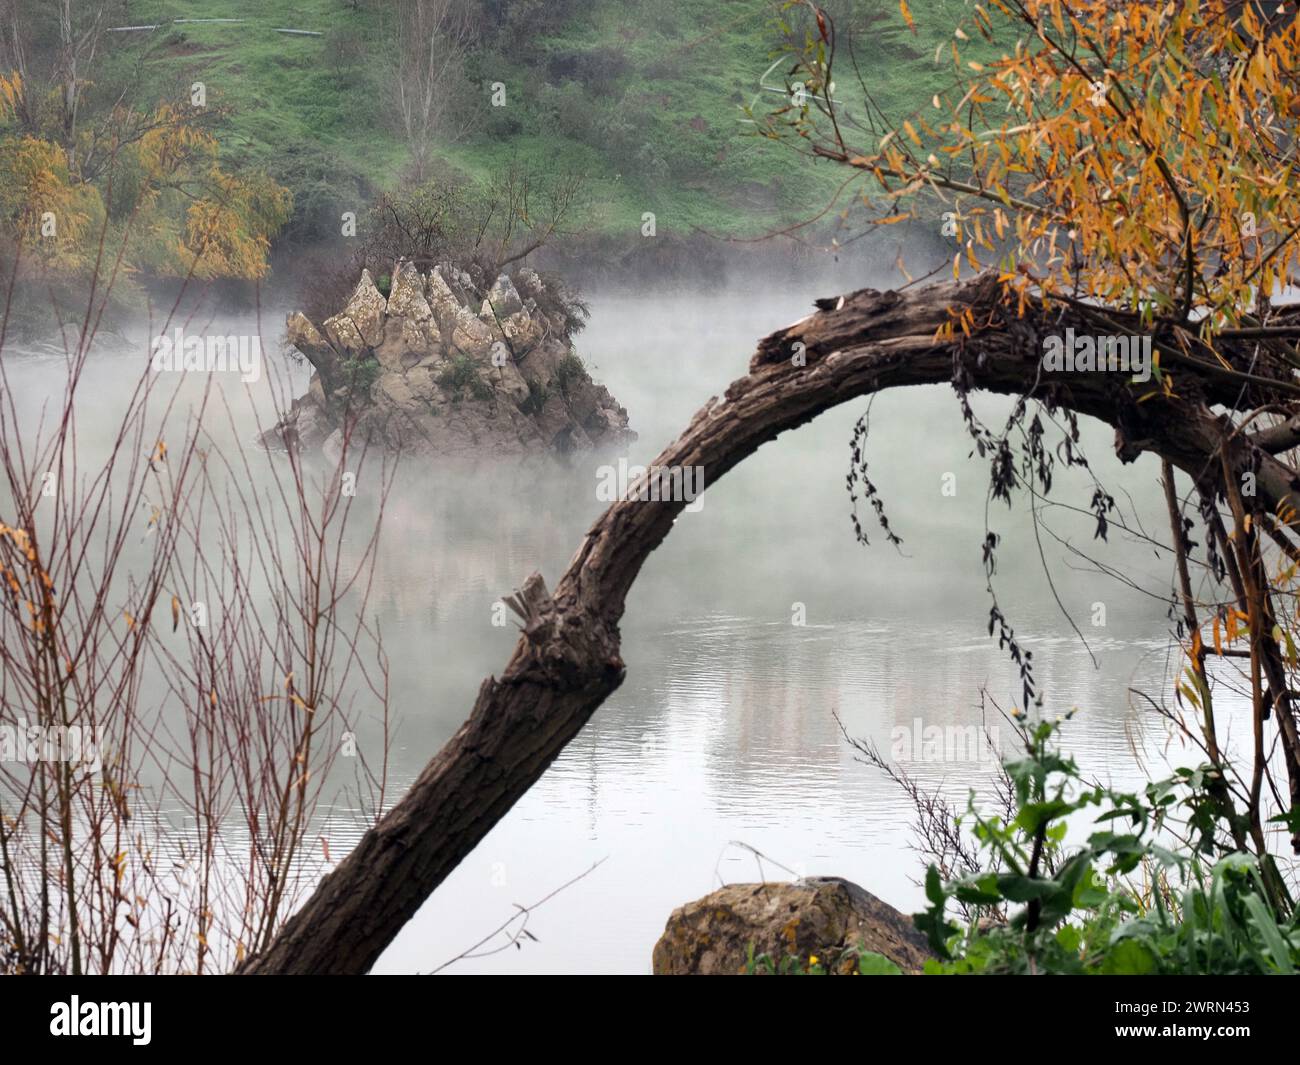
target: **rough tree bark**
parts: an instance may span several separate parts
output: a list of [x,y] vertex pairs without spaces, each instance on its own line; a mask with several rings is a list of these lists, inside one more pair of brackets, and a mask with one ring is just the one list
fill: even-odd
[[[646,559],[670,531],[684,502],[643,502],[632,498],[612,504],[588,531],[552,595],[536,573],[511,602],[524,619],[522,634],[500,679],[485,679],[467,721],[427,766],[405,796],[321,883],[266,951],[245,961],[242,974],[364,973],[430,894],[537,780],[625,676],[618,629],[628,591]],[[710,486],[763,444],[842,402],[889,388],[954,381],[967,387],[1017,395],[1029,393],[1114,426],[1117,452],[1125,462],[1148,450],[1169,460],[1200,483],[1214,470],[1232,426],[1212,407],[1237,404],[1241,381],[1207,364],[1179,365],[1178,393],[1137,402],[1137,392],[1117,373],[1042,376],[1042,335],[1072,326],[1082,332],[1097,332],[1089,309],[1030,309],[1018,317],[1002,306],[995,278],[985,276],[900,292],[869,290],[818,302],[818,312],[760,342],[747,374],[702,407],[682,434],[653,461],[659,467],[703,466]],[[1300,505],[1296,473],[1246,438],[1233,446],[1250,450],[1264,506]],[[969,309],[973,336],[936,342],[939,327]],[[796,342],[805,345],[804,366],[793,358]]]

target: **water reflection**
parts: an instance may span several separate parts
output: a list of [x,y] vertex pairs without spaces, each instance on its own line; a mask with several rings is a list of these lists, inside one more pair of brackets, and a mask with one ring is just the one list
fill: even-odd
[[[904,546],[855,543],[844,485],[851,428],[866,404],[854,402],[777,441],[709,487],[701,513],[683,515],[630,594],[623,630],[627,680],[538,784],[440,889],[382,957],[378,971],[428,971],[468,947],[522,904],[531,904],[603,857],[608,860],[529,919],[538,942],[455,966],[461,972],[643,972],[670,910],[725,881],[753,879],[761,865],[739,840],[795,871],[846,876],[903,908],[919,903],[909,803],[879,772],[858,763],[839,726],[888,750],[894,730],[997,722],[981,693],[1008,707],[1019,700],[1019,677],[987,630],[990,601],[980,557],[986,521],[1003,536],[994,586],[1004,612],[1033,654],[1050,713],[1081,708],[1068,740],[1089,771],[1122,784],[1141,782],[1134,744],[1156,765],[1188,756],[1165,746],[1165,728],[1131,690],[1169,691],[1166,604],[1098,572],[1051,537],[1036,536],[1025,508],[986,507],[987,472],[972,450],[950,390],[937,386],[881,396],[873,406],[868,452],[872,475]],[[601,506],[595,492],[602,455],[569,464],[485,465],[470,470],[414,461],[400,463],[386,507],[371,601],[392,660],[394,794],[399,792],[463,721],[483,677],[502,668],[516,637],[493,606],[536,568],[553,584]],[[744,371],[756,338],[807,313],[808,292],[780,289],[657,298],[594,294],[592,321],[578,348],[630,414],[640,437],[629,458],[648,463],[707,398]],[[1157,590],[1168,584],[1169,562],[1147,543],[1115,529],[1107,546],[1094,541],[1091,517],[1057,510],[1046,517],[1056,535]],[[1142,528],[1163,528],[1154,461],[1123,468],[1111,455],[1110,431],[1087,425],[1084,445],[1109,489],[1133,488]],[[270,381],[305,388],[303,368],[275,359],[259,390],[221,381],[234,422],[213,421],[215,447],[253,439],[253,408],[268,422]],[[958,796],[989,783],[989,764],[970,759],[912,764],[917,779]],[[13,379],[34,408],[61,388],[59,359],[25,361]],[[361,831],[356,813],[342,797],[324,813],[335,859]],[[127,377],[110,355],[89,368],[88,392],[102,402]],[[351,557],[362,553],[380,478],[363,476]],[[1085,508],[1093,486],[1079,471],[1061,471],[1054,495]],[[364,719],[359,742],[372,752],[383,741],[380,723]],[[976,409],[992,423],[1007,410],[1003,400],[976,397]],[[1057,597],[1087,638],[1090,654],[1061,613]]]
[[[887,749],[894,727],[979,725],[992,711],[980,703],[984,688],[1006,707],[1019,700],[1016,670],[987,634],[989,600],[980,563],[987,481],[946,388],[882,396],[873,409],[869,461],[904,548],[854,543],[843,485],[851,428],[863,405],[849,405],[767,447],[709,490],[702,513],[683,516],[630,595],[623,637],[628,679],[536,787],[430,901],[382,958],[384,972],[426,968],[454,956],[521,904],[530,904],[604,856],[603,865],[529,919],[540,943],[456,965],[461,971],[647,971],[650,948],[671,909],[725,881],[755,878],[761,865],[738,839],[796,871],[847,875],[902,907],[919,903],[909,803],[880,773],[857,762],[836,724]],[[1042,547],[1062,601],[1088,639],[1096,665],[1056,606],[1024,508],[990,513],[989,523],[1004,536],[995,586],[1004,610],[1035,655],[1051,709],[1082,708],[1070,740],[1088,771],[1123,784],[1143,780],[1130,748],[1136,740],[1160,760],[1164,726],[1130,694],[1130,687],[1166,692],[1165,604],[1097,574],[1051,539]],[[754,338],[801,315],[803,301],[778,294],[756,304],[751,296],[676,301],[672,307],[625,298],[598,299],[583,349],[633,415],[641,438],[631,458],[647,463],[703,402],[744,369]],[[517,584],[516,558],[554,578],[596,508],[583,494],[595,479],[580,466],[550,485],[570,506],[529,520],[533,551],[491,547],[498,581]],[[1111,545],[1093,544],[1091,517],[1052,513],[1056,534],[1159,588],[1167,579],[1166,563],[1142,540],[1114,530]],[[916,778],[957,796],[990,782],[987,762],[913,763]],[[1109,432],[1093,425],[1084,440],[1109,486],[1152,485],[1154,462],[1123,469],[1110,455]],[[466,613],[459,634],[444,628],[436,643],[492,670],[505,658],[508,637],[482,655],[466,646],[482,626]],[[1062,473],[1060,497],[1086,507],[1091,482]],[[463,673],[437,690],[465,695],[443,727],[453,728],[473,691]],[[989,399],[976,406],[991,421],[1006,405]],[[518,510],[510,499],[483,503],[499,515]],[[1145,528],[1160,528],[1161,510],[1138,513]],[[945,473],[956,473],[956,496],[940,493]],[[1090,624],[1098,601],[1105,604],[1105,627]]]

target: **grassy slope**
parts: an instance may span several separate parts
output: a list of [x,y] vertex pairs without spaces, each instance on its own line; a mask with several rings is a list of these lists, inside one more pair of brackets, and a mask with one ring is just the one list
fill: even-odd
[[[579,168],[592,182],[588,224],[598,232],[635,234],[643,211],[655,211],[661,233],[699,228],[722,233],[756,232],[818,210],[845,173],[827,164],[815,165],[782,146],[746,136],[741,108],[759,94],[758,79],[771,62],[777,5],[765,0],[658,0],[644,4],[597,2],[545,39],[530,42],[528,62],[510,54],[482,56],[467,97],[481,112],[471,133],[439,154],[471,175],[486,176],[515,154],[548,167]],[[220,16],[248,19],[240,25],[177,24],[151,33],[114,36],[110,61],[119,77],[134,65],[145,99],[187,92],[190,81],[203,80],[211,102],[234,109],[222,146],[232,161],[265,168],[294,189],[304,236],[333,227],[340,211],[362,207],[367,193],[393,185],[406,158],[404,143],[382,116],[387,90],[374,66],[333,62],[331,37],[293,37],[272,32],[277,26],[310,29],[344,37],[379,39],[383,32],[371,7],[358,12],[339,0],[154,0],[131,5],[131,24]],[[968,10],[962,0],[912,0],[919,34],[909,34],[892,0],[858,1],[863,23],[857,62],[876,100],[893,117],[928,108],[930,95],[952,75],[947,59],[937,68],[933,56]],[[487,107],[487,81],[505,82],[511,103],[503,110]],[[586,77],[594,59],[607,63],[599,82]],[[854,77],[841,58],[842,83],[852,90]]]

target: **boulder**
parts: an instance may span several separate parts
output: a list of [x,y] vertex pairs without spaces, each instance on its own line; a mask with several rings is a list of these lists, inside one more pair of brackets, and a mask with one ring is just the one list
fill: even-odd
[[421,320],[409,317],[395,317],[390,315],[386,323],[383,342],[373,352],[383,368],[390,372],[401,373],[428,358],[431,352],[438,352],[440,345],[441,335],[431,315]]
[[374,399],[382,407],[398,410],[405,410],[414,406],[416,394],[405,376],[395,373],[386,373],[377,382],[374,392]]
[[925,938],[915,929],[910,918],[857,885],[839,878],[806,878],[792,883],[731,884],[674,911],[653,951],[653,972],[657,975],[721,975],[746,973],[751,944],[754,956],[767,955],[777,966],[787,957],[799,959],[800,968],[807,969],[810,957],[816,957],[829,973],[850,973],[856,969],[856,950],[879,953],[896,963],[904,973],[919,973],[929,955]]
[[301,312],[296,312],[286,321],[286,342],[299,350],[306,356],[328,347],[327,342],[313,323]]
[[461,308],[461,303],[442,275],[440,268],[436,267],[430,273],[427,280],[427,294],[428,302],[440,326],[446,328],[447,324],[455,318]]
[[485,358],[493,338],[492,331],[489,326],[467,308],[460,306],[451,324],[451,346],[454,351],[478,359]]
[[309,385],[307,395],[303,397],[303,402],[312,404],[324,411],[328,406],[323,384],[319,374],[313,376]]
[[429,321],[434,315],[425,294],[425,281],[419,274],[414,264],[410,262],[404,262],[395,273],[387,303],[387,313],[390,317],[397,316],[420,322]]
[[527,383],[512,362],[508,360],[499,366],[492,363],[480,370],[480,375],[494,390],[504,395],[516,406],[525,402],[531,393]]
[[570,352],[570,346],[566,338],[552,337],[532,348],[519,362],[519,368],[525,379],[537,385],[547,386],[557,378],[560,367]]
[[437,378],[432,365],[428,363],[422,363],[407,371],[405,376],[406,382],[413,396],[426,403],[437,404],[441,399],[441,393],[437,386]]
[[544,325],[536,320],[526,311],[519,311],[501,320],[500,329],[510,348],[516,357],[521,357],[537,346],[544,336]]
[[322,325],[332,347],[355,357],[366,349],[365,340],[353,322],[344,313],[327,319]]
[[490,307],[488,312],[495,311],[496,317],[503,319],[523,310],[523,304],[518,292],[508,276],[504,273],[499,275],[487,295],[486,300]]
[[450,263],[440,263],[434,267],[432,274],[437,276],[459,306],[470,306],[474,293],[473,280],[466,271]]
[[302,404],[296,413],[295,425],[297,430],[297,442],[300,447],[314,449],[321,446],[334,429],[320,408],[314,403]]
[[353,355],[359,354],[366,348],[376,346],[383,341],[386,301],[375,285],[368,270],[363,270],[359,281],[344,310],[323,323],[325,333],[335,345]]

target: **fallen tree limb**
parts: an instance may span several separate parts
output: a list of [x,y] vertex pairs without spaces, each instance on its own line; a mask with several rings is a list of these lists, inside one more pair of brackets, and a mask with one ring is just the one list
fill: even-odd
[[[467,721],[432,760],[404,796],[320,884],[267,950],[240,966],[242,973],[364,973],[437,886],[530,788],[625,676],[618,630],[627,594],[649,554],[664,540],[687,501],[642,501],[632,498],[612,504],[588,531],[552,595],[536,573],[509,603],[524,620],[522,634],[501,676],[484,680]],[[956,381],[972,388],[1041,398],[1051,404],[1101,419],[1116,428],[1116,451],[1125,462],[1152,451],[1185,471],[1198,485],[1217,472],[1218,455],[1233,426],[1213,405],[1235,406],[1242,389],[1238,382],[1180,372],[1175,395],[1162,394],[1154,384],[1136,385],[1115,373],[1042,374],[1042,336],[1049,330],[1090,327],[1086,308],[1033,307],[1017,317],[1009,313],[991,274],[900,293],[863,290],[817,304],[819,312],[761,341],[748,373],[700,409],[683,433],[654,460],[655,467],[704,467],[711,485],[765,443],[841,403],[889,388]],[[1255,464],[1262,504],[1300,506],[1296,473],[1273,456],[1237,440],[1243,463]],[[973,335],[937,342],[935,334],[955,313],[967,312]]]

